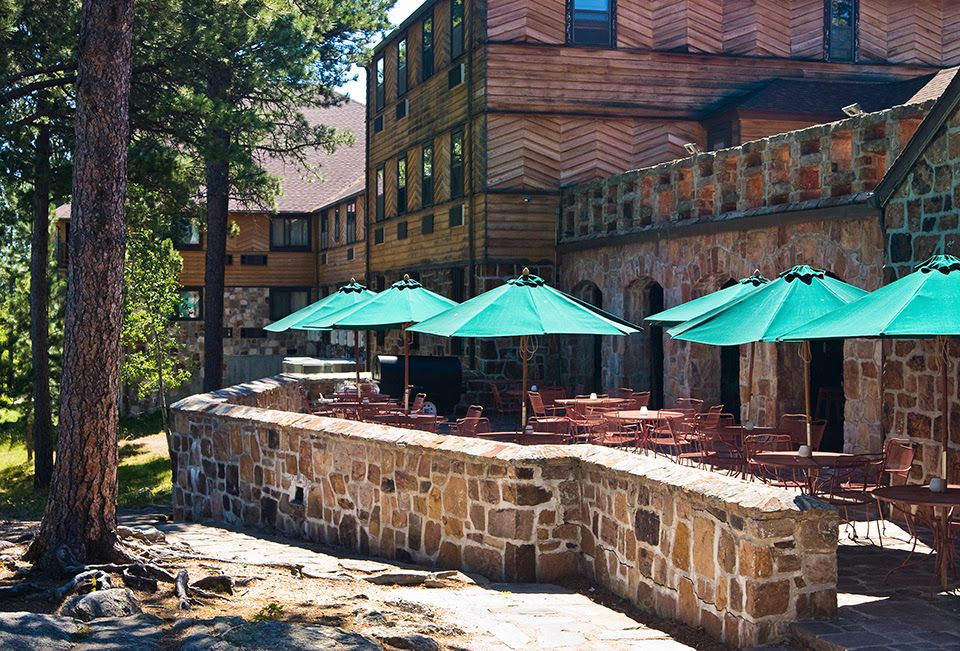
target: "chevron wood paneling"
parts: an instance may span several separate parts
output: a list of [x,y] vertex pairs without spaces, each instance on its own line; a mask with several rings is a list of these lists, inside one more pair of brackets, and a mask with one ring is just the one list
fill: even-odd
[[490,188],[508,187],[517,188],[555,188],[559,181],[559,172],[561,168],[561,119],[539,116],[519,116],[496,114],[487,117],[487,183]]
[[943,14],[942,63],[947,66],[954,66],[960,64],[960,3],[945,1],[943,8]]
[[888,49],[887,38],[889,23],[890,2],[895,0],[871,0],[867,2],[861,2],[859,10],[859,44],[858,59],[865,61],[879,61],[886,60]]
[[565,0],[497,0],[488,4],[487,37],[492,40],[502,40],[553,43],[565,43]]
[[723,15],[722,6],[715,0],[686,0],[686,6],[687,32],[686,36],[688,52],[718,53],[723,51],[723,31],[722,27]]
[[892,2],[890,7],[888,41],[888,59],[893,62],[910,63],[929,61],[941,61],[941,33],[943,18],[941,1],[935,0],[902,0]]
[[617,21],[617,41],[619,47],[638,48],[650,48],[654,46],[654,32],[653,3],[647,1],[635,2],[622,2],[618,4]]
[[651,11],[653,27],[653,45],[655,49],[672,50],[684,50],[686,46],[687,31],[688,27],[686,16],[688,0],[651,0]]
[[766,3],[762,5],[755,0],[723,0],[723,52],[728,53],[765,55],[790,57],[790,16],[789,5],[784,3]]
[[824,46],[823,39],[823,29],[824,9],[823,0],[790,0],[790,46],[791,56],[796,57],[822,59]]

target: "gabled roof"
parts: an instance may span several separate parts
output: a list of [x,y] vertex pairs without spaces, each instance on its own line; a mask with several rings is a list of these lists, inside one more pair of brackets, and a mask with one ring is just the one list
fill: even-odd
[[950,118],[955,114],[960,106],[960,75],[955,75],[946,87],[919,127],[875,189],[870,203],[882,209],[907,177],[927,148]]
[[[275,157],[267,157],[259,161],[266,172],[280,178],[280,192],[275,201],[276,212],[311,212],[323,206],[331,204],[356,193],[358,185],[363,186],[365,175],[365,130],[366,106],[355,100],[347,99],[341,105],[324,108],[303,109],[303,113],[309,124],[318,124],[354,132],[355,139],[353,145],[340,145],[332,154],[322,149],[311,150],[306,156],[309,170],[295,164],[285,162]],[[230,200],[230,212],[261,212],[263,207],[245,205],[234,199]]]
[[952,68],[932,74],[905,80],[878,82],[841,81],[783,78],[775,79],[747,95],[735,98],[712,111],[712,115],[736,111],[740,116],[769,114],[807,116],[826,122],[847,118],[841,108],[858,102],[865,112],[874,112],[904,104],[916,103],[939,97],[958,69]]

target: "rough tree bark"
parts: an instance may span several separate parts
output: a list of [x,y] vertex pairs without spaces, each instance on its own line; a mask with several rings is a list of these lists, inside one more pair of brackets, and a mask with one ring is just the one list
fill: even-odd
[[53,468],[53,455],[48,330],[48,312],[49,290],[48,275],[50,180],[50,134],[48,125],[43,124],[38,127],[35,148],[36,161],[35,166],[33,202],[33,228],[31,244],[30,283],[30,328],[32,367],[33,426],[32,431],[34,454],[34,485],[39,488],[49,486]]
[[[204,373],[203,386],[205,391],[217,390],[223,387],[223,349],[225,266],[229,201],[229,172],[228,151],[230,144],[230,133],[221,125],[211,125],[208,129],[208,147],[205,170],[207,222],[203,305],[204,335]],[[207,83],[207,95],[215,102],[223,101],[229,84],[229,71],[222,66],[214,64],[210,67]]]
[[79,48],[71,227],[71,252],[68,269],[63,368],[57,459],[42,525],[26,556],[40,570],[62,569],[64,556],[72,562],[119,561],[126,557],[116,533],[118,388],[119,383],[121,308],[125,238],[124,210],[129,129],[128,119],[133,23],[133,0],[83,0]]

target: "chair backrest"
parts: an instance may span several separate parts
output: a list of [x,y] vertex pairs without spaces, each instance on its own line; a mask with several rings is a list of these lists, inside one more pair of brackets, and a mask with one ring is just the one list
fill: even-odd
[[466,419],[473,418],[478,418],[482,416],[483,410],[483,406],[479,405],[470,405],[467,409],[465,416]]
[[415,413],[420,411],[423,407],[426,400],[427,394],[425,393],[418,393],[410,407],[411,413]]
[[646,391],[644,392],[634,392],[632,396],[637,409],[644,407],[648,407],[650,400],[651,396],[651,392]]
[[557,399],[564,399],[566,396],[566,391],[561,387],[540,387],[539,392],[540,396],[545,407],[554,407]]
[[743,448],[745,457],[749,460],[759,453],[777,451],[788,451],[793,449],[793,441],[790,435],[786,434],[757,434],[744,437],[743,442]]
[[527,394],[531,407],[534,416],[539,417],[546,417],[546,410],[540,393],[535,391],[527,391]]
[[616,398],[632,399],[635,392],[629,388],[617,388],[612,392],[612,396]]
[[674,405],[675,409],[680,411],[687,410],[693,410],[693,413],[698,413],[702,411],[704,400],[690,397],[680,397],[675,400]]
[[572,435],[574,428],[573,420],[566,417],[549,417],[545,418],[531,417],[528,421],[534,432],[539,432],[561,434],[568,437]]
[[883,473],[890,475],[891,481],[893,477],[899,477],[906,481],[911,470],[915,454],[915,448],[913,444],[909,439],[897,438],[891,438],[886,441],[884,448],[884,458]]
[[714,430],[718,427],[723,410],[723,404],[719,405],[715,405],[710,407],[707,413],[701,416],[699,424],[701,430]]
[[[780,421],[780,428],[782,432],[790,435],[793,441],[796,446],[807,444],[806,422],[806,418],[805,414],[782,414]],[[822,419],[811,421],[811,431],[810,442],[812,449],[816,450],[820,448],[826,425],[826,421]]]

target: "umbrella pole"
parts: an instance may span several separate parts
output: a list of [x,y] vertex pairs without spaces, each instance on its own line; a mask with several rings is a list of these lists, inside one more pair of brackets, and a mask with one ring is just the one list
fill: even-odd
[[401,327],[403,343],[404,357],[404,413],[409,413],[409,351],[408,334],[406,330],[406,325],[402,325]]
[[746,407],[746,412],[744,421],[748,423],[751,422],[752,402],[752,398],[754,370],[756,351],[756,342],[751,342],[750,347],[750,358],[748,370],[748,381]]
[[361,371],[361,365],[359,343],[359,332],[354,331],[354,343],[355,363],[356,385],[358,402],[362,402],[361,381],[360,377]]
[[811,386],[810,369],[812,357],[809,340],[801,342],[801,356],[804,366],[804,383],[805,403],[806,437],[807,446],[812,450],[811,421]]
[[948,341],[945,336],[937,336],[937,345],[940,359],[941,375],[941,393],[943,401],[943,407],[942,444],[940,464],[940,472],[945,484],[949,483],[947,475],[948,471],[948,463],[949,430],[950,424],[949,422],[950,414],[948,390],[948,357],[947,353]]
[[525,427],[527,418],[526,417],[527,402],[526,398],[527,384],[527,336],[521,334],[520,341],[520,346],[519,353],[522,365],[520,398],[521,404],[521,420],[520,427],[521,431]]

